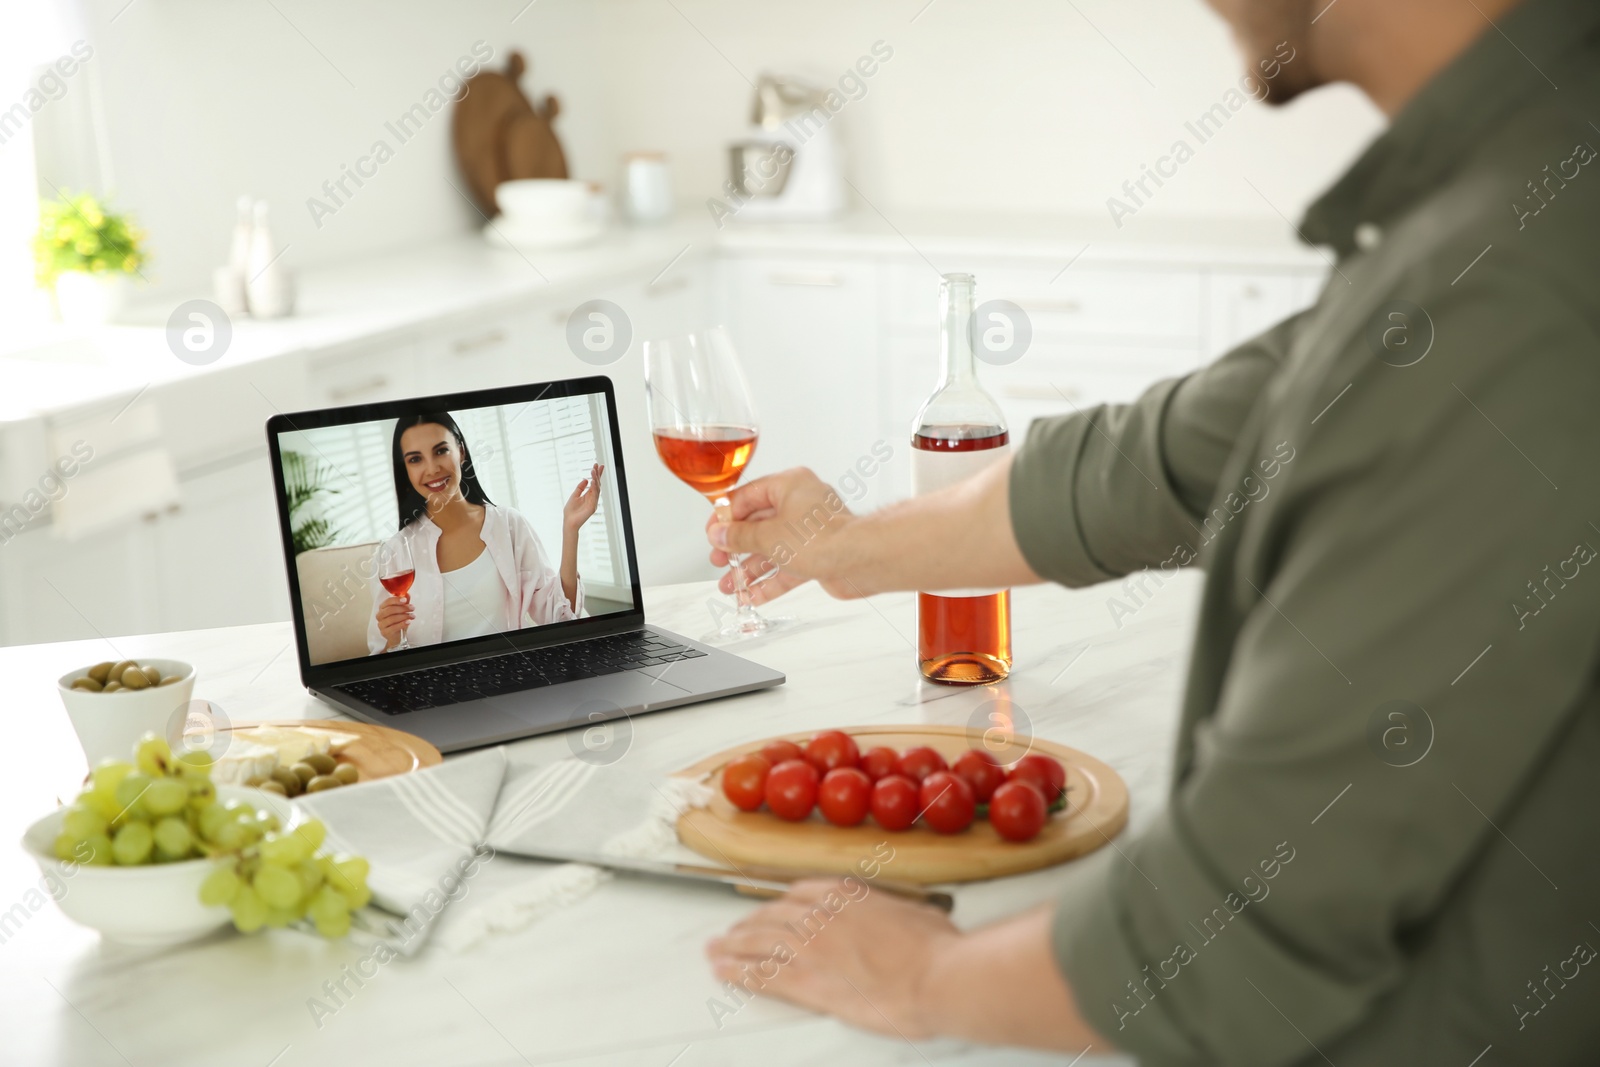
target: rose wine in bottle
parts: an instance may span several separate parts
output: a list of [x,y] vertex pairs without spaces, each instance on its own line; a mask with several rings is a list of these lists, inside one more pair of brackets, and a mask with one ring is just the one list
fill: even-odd
[[[913,491],[917,494],[932,492],[965,479],[1007,455],[1010,436],[1001,409],[977,381],[974,350],[974,278],[968,274],[946,274],[940,288],[941,341],[943,370],[938,386],[916,417],[912,438]],[[1007,678],[1012,662],[1008,589],[945,589],[918,594],[918,660],[922,674],[932,681],[955,685],[982,685]],[[996,516],[994,521],[1008,521],[1006,516]]]

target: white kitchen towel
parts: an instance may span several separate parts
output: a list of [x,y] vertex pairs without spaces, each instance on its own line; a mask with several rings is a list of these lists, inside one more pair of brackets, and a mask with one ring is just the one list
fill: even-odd
[[710,788],[681,779],[643,775],[638,767],[594,762],[574,755],[553,761],[513,747],[508,752],[505,781],[481,852],[493,858],[471,888],[476,897],[470,906],[455,905],[434,936],[435,943],[459,952],[495,933],[516,931],[580,899],[611,877],[608,870],[581,863],[551,864],[518,859],[517,854],[604,854],[630,858],[706,862],[677,843],[675,820],[686,807],[708,803]]
[[371,867],[368,882],[375,904],[399,918],[386,920],[362,915],[364,929],[382,934],[396,950],[410,955],[425,942],[440,914],[467,894],[465,888],[480,871],[484,854],[481,845],[503,783],[506,760],[505,750],[497,748],[461,757],[420,771],[372,781],[357,788],[334,789],[304,796],[297,803],[328,826],[327,848],[366,857]]
[[552,761],[513,749],[509,751],[502,797],[487,830],[486,841],[497,852],[546,854],[601,853],[620,857],[704,863],[703,858],[678,844],[675,828],[677,817],[689,807],[709,803],[710,787],[680,778],[656,774],[628,760],[607,763],[574,756]]
[[535,862],[517,858],[517,853],[601,853],[637,858],[707,862],[677,843],[675,824],[683,809],[708,803],[710,787],[680,779],[643,774],[638,767],[590,762],[576,756],[553,760],[515,749],[497,748],[451,759],[436,767],[370,782],[358,788],[327,790],[296,801],[328,826],[327,848],[366,857],[374,903],[390,915],[367,912],[357,916],[357,929],[408,956],[430,942],[458,952],[497,932],[517,930],[585,896],[610,876],[592,865]]

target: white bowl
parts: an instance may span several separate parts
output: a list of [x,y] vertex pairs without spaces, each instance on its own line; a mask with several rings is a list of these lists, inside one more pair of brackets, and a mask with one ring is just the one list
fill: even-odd
[[500,183],[495,190],[496,202],[505,218],[516,222],[553,224],[581,222],[590,218],[592,195],[587,182],[561,179],[519,179]]
[[139,690],[123,690],[108,694],[71,689],[72,681],[87,676],[87,667],[62,676],[58,683],[61,698],[74,727],[90,767],[107,757],[125,760],[132,758],[134,744],[145,732],[153,732],[173,742],[172,723],[178,722],[178,738],[182,736],[182,720],[173,717],[190,704],[193,694],[195,671],[190,664],[170,659],[144,658],[136,662],[156,667],[163,676],[179,674],[180,682]]
[[[55,859],[52,846],[60,831],[65,808],[59,808],[29,826],[22,841],[25,850],[35,859],[61,910],[70,920],[101,932],[105,937],[124,943],[146,945],[178,943],[210,933],[229,922],[228,908],[202,906],[198,895],[201,882],[223,861],[204,858],[138,867],[88,866]],[[305,816],[285,798],[264,791],[237,786],[218,786],[218,800],[238,799],[275,813],[287,829],[305,821]]]

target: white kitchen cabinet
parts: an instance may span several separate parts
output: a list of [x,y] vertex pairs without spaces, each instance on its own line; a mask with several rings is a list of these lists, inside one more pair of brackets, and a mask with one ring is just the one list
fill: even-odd
[[[1187,267],[1071,264],[1054,260],[988,258],[962,264],[976,279],[978,304],[1001,299],[1017,304],[1029,317],[1034,338],[1102,338],[1181,346],[1198,343],[1202,319],[1202,278],[1200,270]],[[920,259],[898,261],[889,269],[889,322],[894,329],[938,327],[938,276]]]
[[1211,270],[1206,278],[1206,326],[1203,353],[1209,360],[1258,335],[1289,316],[1314,302],[1322,284],[1323,272],[1302,270],[1252,271]]
[[[759,475],[803,464],[836,486],[871,455],[884,430],[879,401],[882,385],[879,266],[871,259],[741,256],[724,262],[729,329],[738,348],[762,423],[753,472]],[[888,498],[884,479],[873,473],[861,494],[847,494],[857,506],[872,506]],[[885,442],[900,450],[899,439]]]
[[419,338],[415,350],[419,382],[415,394],[442,394],[508,386],[544,379],[535,349],[539,308],[532,308],[496,311],[460,317],[424,332]]
[[180,503],[151,524],[152,568],[157,578],[154,599],[161,631],[276,621],[288,617],[289,608],[281,539],[269,456],[265,446],[180,477]]
[[[631,232],[609,248],[575,250],[553,285],[505,287],[475,241],[456,250],[464,269],[419,253],[404,269],[407,279],[449,296],[431,316],[384,314],[393,279],[374,278],[348,292],[345,271],[334,286],[346,326],[308,342],[297,323],[275,353],[206,368],[80,408],[57,404],[43,419],[10,421],[0,438],[10,480],[0,487],[0,500],[19,500],[52,456],[81,439],[94,445],[102,482],[73,481],[71,492],[140,489],[132,520],[67,542],[45,517],[20,535],[0,537],[0,642],[67,639],[286,618],[287,592],[262,424],[273,413],[600,374],[613,379],[643,584],[710,577],[702,531],[707,504],[665,470],[655,453],[644,405],[642,348],[647,341],[723,322],[738,345],[763,424],[752,475],[809,465],[860,509],[908,494],[911,419],[940,376],[936,271],[902,244],[862,244],[845,227],[837,245],[821,230],[750,233],[717,245]],[[937,251],[940,264],[976,275],[979,300],[1007,299],[1023,307],[1033,328],[1032,348],[1014,365],[978,367],[1019,441],[1032,419],[1134,398],[1160,378],[1184,373],[1315,300],[1328,272],[1315,259],[1272,246],[1257,263],[1231,250],[1218,261],[1204,248],[1097,248],[1069,266],[1075,247],[1044,255],[1041,242],[983,243],[968,257],[948,238]],[[613,362],[584,361],[568,346],[567,325],[575,309],[592,298],[612,301],[628,316],[632,343]],[[178,491],[156,493],[143,448],[164,463]],[[128,482],[113,461],[140,465],[138,482]],[[477,296],[475,271],[483,271],[493,295]]]
[[422,393],[421,376],[417,370],[416,342],[409,338],[388,338],[381,341],[352,345],[308,356],[306,395],[308,408],[318,408],[377,402]]
[[0,547],[1,624],[5,644],[168,631],[286,619],[288,611],[281,547],[268,458],[264,447],[179,476],[179,501],[106,531],[76,540],[61,539],[49,523],[41,523]]
[[146,521],[134,521],[121,528],[70,541],[57,537],[48,524],[38,524],[0,546],[0,606],[3,610],[3,642],[9,644],[106,637],[161,630],[155,596],[159,579],[150,563],[158,516]]
[[[539,314],[535,345],[540,376],[550,380],[603,374],[613,380],[625,472],[642,584],[662,584],[712,578],[703,531],[707,508],[705,500],[664,469],[655,452],[644,397],[643,347],[647,341],[681,334],[711,325],[708,290],[709,269],[704,256],[685,256],[666,271],[620,279],[606,286],[568,292],[562,300],[550,304]],[[592,300],[606,300],[623,310],[630,339],[627,349],[610,362],[588,362],[572,351],[567,338],[568,321],[578,308]]]

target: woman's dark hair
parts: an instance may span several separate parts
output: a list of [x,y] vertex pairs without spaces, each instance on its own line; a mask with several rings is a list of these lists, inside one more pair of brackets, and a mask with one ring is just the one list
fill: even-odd
[[491,503],[477,479],[468,445],[458,425],[448,412],[423,412],[399,419],[394,430],[392,450],[393,471],[399,514],[399,528],[403,529],[426,512],[425,498],[413,487],[406,469],[401,441],[403,433],[412,427],[431,424],[441,426],[455,438],[460,450],[460,485],[463,496],[470,503],[484,506]]

